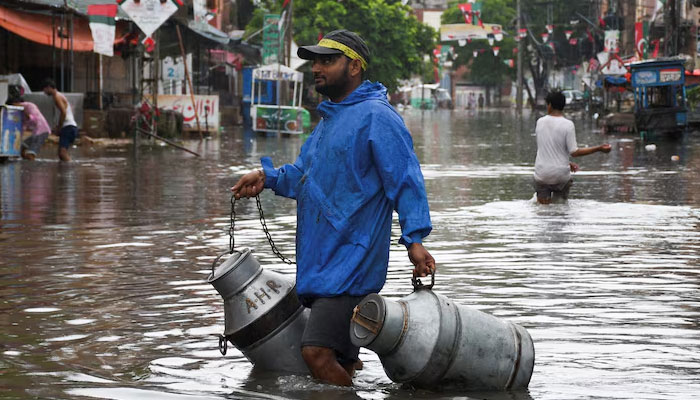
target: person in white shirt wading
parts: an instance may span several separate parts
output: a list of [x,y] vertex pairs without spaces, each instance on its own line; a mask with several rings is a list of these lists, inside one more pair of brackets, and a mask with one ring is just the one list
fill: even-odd
[[574,123],[563,116],[563,111],[565,104],[565,97],[560,91],[549,92],[546,98],[547,115],[538,119],[536,126],[537,154],[535,163],[534,182],[538,204],[549,204],[553,201],[567,201],[570,188],[573,182],[570,173],[578,171],[578,165],[569,161],[569,156],[578,157],[587,155],[597,152],[610,153],[611,147],[608,143],[592,147],[578,148],[576,140]]
[[58,155],[61,161],[70,161],[71,159],[68,150],[75,141],[78,135],[78,127],[70,104],[64,95],[57,90],[55,82],[51,79],[46,79],[43,86],[43,92],[47,95],[52,97],[56,106],[60,113],[59,122],[57,126],[54,130],[55,134],[59,135],[59,146]]

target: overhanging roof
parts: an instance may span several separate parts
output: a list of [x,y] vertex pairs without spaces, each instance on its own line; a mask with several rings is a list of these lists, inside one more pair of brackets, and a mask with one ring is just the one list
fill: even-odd
[[[51,16],[46,14],[25,12],[15,10],[0,6],[0,26],[17,35],[38,43],[50,46],[54,45],[58,48],[62,48],[66,50],[71,50],[71,40],[67,37],[69,32],[64,32],[64,36],[61,38],[59,31],[54,29],[54,24]],[[87,18],[76,18],[73,27],[72,49],[75,51],[93,51],[94,43]],[[123,34],[123,26],[118,24],[117,29],[117,38]]]
[[[83,15],[87,15],[87,8],[91,5],[112,4],[116,4],[116,0],[67,0],[66,4],[67,8],[75,12]],[[47,9],[52,8],[58,10],[65,9],[63,0],[13,0],[14,3],[20,6],[23,4],[34,7],[39,6],[46,7]],[[119,7],[116,19],[130,19]]]

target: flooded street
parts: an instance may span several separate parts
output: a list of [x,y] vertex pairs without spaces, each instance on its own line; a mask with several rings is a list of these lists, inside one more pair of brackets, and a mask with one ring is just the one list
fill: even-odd
[[[229,189],[241,173],[257,167],[260,156],[271,155],[276,166],[295,160],[302,138],[246,137],[240,130],[203,143],[191,142],[187,147],[202,154],[202,159],[168,147],[73,148],[75,163],[59,164],[54,147],[45,146],[37,161],[0,163],[0,398],[197,399],[552,399],[692,399],[700,390],[700,133],[675,140],[657,140],[652,152],[635,135],[603,135],[588,121],[576,120],[579,147],[610,141],[612,152],[581,157],[568,204],[539,207],[533,200],[532,175],[535,156],[534,115],[516,121],[511,111],[456,112],[404,112],[423,168],[434,227],[425,244],[438,263],[435,291],[456,301],[524,326],[535,341],[535,368],[528,392],[468,393],[414,391],[388,380],[376,355],[363,349],[364,370],[357,372],[355,389],[338,389],[298,376],[279,376],[255,372],[242,354],[231,347],[225,357],[219,353],[217,336],[224,330],[223,300],[206,280],[214,258],[228,248]],[[274,257],[261,228],[254,199],[237,203],[236,246],[252,248],[265,269],[292,274],[295,270]],[[294,254],[295,202],[266,191],[260,196],[272,237],[283,254]],[[394,299],[410,294],[410,264],[404,247],[398,244],[399,230],[395,219],[388,280],[381,294]]]

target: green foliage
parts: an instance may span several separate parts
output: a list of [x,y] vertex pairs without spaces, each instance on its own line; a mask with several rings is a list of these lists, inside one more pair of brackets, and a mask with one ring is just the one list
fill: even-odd
[[[341,2],[334,0],[293,0],[294,14],[293,28],[294,38],[299,46],[317,43],[319,35],[338,29],[346,29],[359,33],[367,43],[371,53],[367,75],[368,79],[382,82],[391,92],[397,88],[399,79],[409,79],[411,75],[424,73],[423,59],[424,55],[431,54],[437,38],[436,32],[430,27],[419,22],[413,14],[410,7],[401,5],[401,1],[387,0],[345,0]],[[256,10],[256,14],[245,30],[251,33],[261,28],[263,11]],[[280,3],[268,4],[270,12],[279,12]]]
[[687,90],[687,99],[690,111],[691,110],[695,110],[699,105],[700,107],[700,85],[695,87]]

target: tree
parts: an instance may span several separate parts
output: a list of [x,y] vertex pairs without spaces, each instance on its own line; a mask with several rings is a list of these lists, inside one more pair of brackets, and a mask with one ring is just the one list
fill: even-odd
[[[382,82],[390,92],[395,91],[399,80],[409,78],[413,75],[422,73],[423,57],[432,53],[437,36],[435,30],[417,20],[410,7],[402,5],[400,1],[388,0],[345,0],[341,2],[333,0],[293,0],[293,35],[296,42],[300,45],[316,44],[320,35],[342,28],[357,32],[366,41],[370,51],[370,62],[366,78]],[[263,11],[258,11],[245,30],[252,32],[261,28]],[[268,10],[280,11],[280,3],[264,1],[260,4],[269,7]]]

